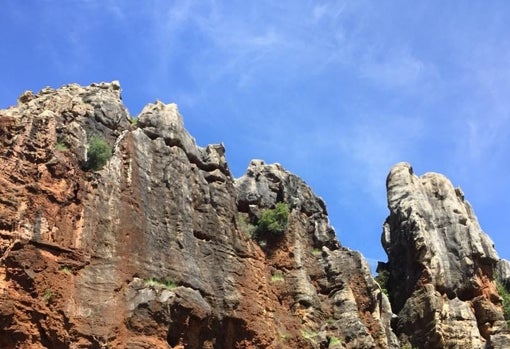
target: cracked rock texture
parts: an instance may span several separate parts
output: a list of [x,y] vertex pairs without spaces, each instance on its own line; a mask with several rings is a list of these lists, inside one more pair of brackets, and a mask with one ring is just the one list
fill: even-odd
[[403,342],[409,341],[412,346],[418,348],[509,348],[510,344],[503,315],[501,300],[496,289],[494,272],[499,260],[492,241],[482,232],[472,209],[459,188],[454,188],[448,179],[437,173],[428,173],[420,177],[414,174],[411,165],[402,162],[392,168],[387,180],[389,216],[384,224],[382,242],[388,256],[388,263],[379,267],[390,275],[387,285],[393,310],[398,315],[393,321],[394,329]]
[[[176,105],[157,102],[146,106],[138,117],[137,125],[133,125],[121,99],[119,83],[111,82],[84,87],[73,84],[55,90],[47,88],[36,94],[28,91],[21,95],[16,106],[0,111],[0,348],[398,348],[399,344],[390,327],[392,312],[388,300],[372,277],[367,263],[359,253],[341,246],[329,224],[325,205],[302,180],[286,171],[279,165],[266,165],[261,161],[253,160],[244,176],[236,181],[230,174],[222,144],[199,147],[185,129]],[[471,243],[477,254],[467,256],[464,263],[472,274],[473,283],[465,282],[458,288],[460,267],[450,273],[458,279],[435,280],[429,293],[417,288],[429,300],[465,304],[465,298],[480,297],[471,304],[490,322],[498,320],[501,312],[493,300],[492,276],[486,273],[496,257],[489,242],[480,238]],[[285,202],[290,210],[288,225],[283,236],[256,241],[249,236],[263,210],[274,207],[277,202]],[[110,145],[113,155],[99,171],[86,171],[89,139],[97,135]],[[459,308],[457,318],[464,316],[471,321],[478,321],[471,308]],[[435,292],[444,292],[464,299],[429,296]],[[402,291],[408,298],[414,291],[410,285]],[[444,271],[448,267],[438,262],[432,267]],[[474,330],[473,340],[484,341]],[[459,225],[470,226],[471,219]],[[422,258],[433,259],[432,252]]]
[[500,259],[498,262],[497,267],[497,277],[500,282],[510,291],[510,261],[504,259]]

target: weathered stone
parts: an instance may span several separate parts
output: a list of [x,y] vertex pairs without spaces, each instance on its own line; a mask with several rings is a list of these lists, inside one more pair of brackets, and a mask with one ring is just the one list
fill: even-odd
[[[279,165],[265,165],[260,161],[253,161],[246,175],[235,182],[228,169],[223,145],[198,146],[186,130],[176,105],[157,102],[144,108],[135,127],[121,101],[118,81],[82,87],[74,84],[55,90],[47,88],[36,94],[24,93],[16,106],[0,112],[0,280],[0,348],[325,348],[331,343],[352,348],[397,348],[398,344],[389,326],[391,313],[387,300],[373,279],[361,255],[340,246],[328,221],[325,205],[302,180],[286,171]],[[250,227],[263,211],[281,201],[289,205],[290,211],[288,226],[282,238],[262,244],[249,238]],[[102,137],[112,147],[112,156],[101,170],[84,172],[89,140],[94,134]]]
[[324,345],[328,342],[320,338],[338,338],[350,348],[398,348],[398,341],[390,329],[391,311],[386,297],[372,277],[367,263],[359,253],[341,247],[335,237],[335,233],[329,224],[325,206],[321,198],[317,197],[301,179],[287,172],[278,164],[266,165],[260,160],[253,160],[244,176],[236,180],[237,200],[240,211],[246,211],[257,219],[263,209],[274,207],[277,202],[284,202],[288,204],[291,211],[288,228],[282,241],[268,241],[265,249],[269,264],[276,269],[285,271],[288,288],[277,297],[282,301],[291,304],[291,309],[296,316],[302,314],[302,323],[307,326],[301,331],[317,334],[310,340],[317,345]]
[[388,255],[388,262],[385,267],[389,274],[388,288],[393,309],[397,313],[396,330],[401,336],[408,337],[413,345],[419,348],[482,348],[502,322],[503,317],[495,284],[493,272],[498,260],[492,241],[481,230],[471,207],[465,199],[461,190],[452,186],[449,180],[440,174],[430,173],[417,177],[408,163],[400,163],[392,168],[387,180],[389,216],[384,224],[382,243]]
[[510,261],[504,259],[500,259],[498,262],[497,267],[497,272],[496,272],[498,280],[510,291]]

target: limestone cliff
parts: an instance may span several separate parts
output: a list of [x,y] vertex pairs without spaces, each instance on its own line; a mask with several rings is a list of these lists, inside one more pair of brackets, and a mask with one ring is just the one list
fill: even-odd
[[[21,95],[16,106],[0,112],[0,348],[372,348],[398,348],[399,344],[390,328],[391,312],[388,300],[372,277],[366,262],[360,254],[341,246],[329,224],[325,205],[303,181],[280,167],[253,160],[245,176],[235,180],[229,172],[222,144],[200,148],[184,128],[182,118],[175,105],[158,102],[146,106],[133,124],[121,100],[119,84],[115,82],[88,86],[68,85],[56,90],[47,88],[36,94],[28,92]],[[287,227],[282,236],[256,240],[249,236],[265,209],[273,208],[277,202],[284,202],[290,210]],[[112,155],[102,169],[90,170],[91,153],[90,147],[93,136],[102,139],[112,150]],[[487,288],[479,304],[491,303],[492,289],[483,276],[494,257],[490,249],[480,242],[483,252],[473,270]],[[463,294],[472,296],[467,285]]]
[[508,348],[510,344],[509,338],[505,331],[506,324],[503,318],[501,299],[496,288],[494,272],[499,259],[490,238],[482,232],[472,209],[459,188],[454,188],[448,179],[437,173],[428,173],[420,177],[416,176],[408,163],[401,163],[393,167],[387,179],[388,203],[390,214],[384,225],[382,243],[388,255],[388,264],[380,266],[380,271],[388,276],[387,285],[393,310],[397,315],[393,323],[395,331],[404,341],[409,340],[414,348]]

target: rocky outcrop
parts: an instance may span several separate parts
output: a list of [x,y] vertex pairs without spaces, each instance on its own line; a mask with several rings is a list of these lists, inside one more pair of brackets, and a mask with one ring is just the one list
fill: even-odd
[[506,289],[510,291],[510,261],[504,259],[500,259],[498,262],[497,266],[497,270],[496,274],[499,281],[500,282],[506,287]]
[[506,325],[503,318],[501,299],[498,294],[494,280],[494,271],[499,260],[490,238],[482,232],[472,209],[459,188],[454,188],[448,179],[437,173],[428,173],[420,177],[414,174],[411,165],[402,162],[391,169],[387,181],[389,216],[384,225],[382,242],[389,261],[379,269],[389,276],[387,285],[393,310],[398,315],[394,321],[394,329],[404,341],[408,340],[416,348],[484,348],[488,346],[498,348],[508,348],[508,337],[503,333]]
[[272,208],[277,202],[287,202],[291,211],[288,231],[283,238],[265,242],[264,250],[267,261],[274,273],[281,273],[285,275],[285,282],[278,290],[278,299],[289,307],[292,313],[300,316],[304,334],[312,333],[317,344],[328,345],[334,337],[350,348],[398,348],[398,341],[390,329],[391,311],[388,300],[372,277],[367,263],[359,253],[340,246],[329,223],[324,202],[313,194],[310,188],[299,178],[287,172],[279,164],[265,165],[261,160],[253,160],[250,165],[246,174],[236,181],[238,207],[244,220],[248,222],[256,222],[262,208]]
[[[372,277],[367,264],[361,255],[340,245],[328,221],[325,205],[304,182],[278,165],[266,165],[259,161],[252,162],[246,175],[235,181],[230,174],[222,145],[199,147],[185,129],[177,107],[157,102],[144,107],[135,126],[121,100],[119,83],[113,82],[87,86],[69,85],[57,90],[47,88],[36,94],[25,92],[16,106],[0,112],[0,348],[383,348],[398,348],[398,343],[390,328],[391,311],[388,300]],[[285,202],[290,210],[287,229],[281,237],[255,240],[249,236],[262,212],[278,202]],[[95,136],[103,140],[112,148],[112,156],[102,169],[92,172],[87,165],[90,140]]]

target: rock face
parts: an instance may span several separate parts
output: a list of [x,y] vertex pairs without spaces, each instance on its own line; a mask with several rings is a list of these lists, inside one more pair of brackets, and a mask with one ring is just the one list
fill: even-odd
[[393,167],[387,179],[388,203],[390,214],[384,225],[382,243],[388,255],[388,264],[381,266],[389,277],[387,285],[393,310],[398,315],[393,324],[397,334],[417,348],[483,348],[487,347],[506,348],[509,344],[508,337],[502,333],[506,325],[504,321],[501,302],[494,280],[494,270],[499,260],[492,242],[481,230],[471,207],[460,189],[453,187],[449,180],[440,174],[429,173],[419,177],[414,174],[410,164],[400,163]]
[[[113,82],[87,86],[69,85],[57,90],[45,89],[36,94],[27,92],[20,96],[17,106],[0,111],[0,314],[0,348],[375,348],[398,348],[399,344],[390,327],[391,311],[388,300],[372,277],[367,264],[361,255],[340,245],[328,221],[325,205],[304,182],[278,165],[266,165],[259,161],[252,162],[245,176],[235,181],[229,172],[222,144],[200,148],[184,128],[182,118],[175,105],[158,102],[144,107],[135,126],[121,101],[119,83]],[[290,210],[287,229],[282,236],[257,241],[249,236],[264,210],[274,207],[277,202],[285,202]],[[93,136],[99,137],[111,147],[113,155],[102,169],[95,171],[86,170],[89,157],[89,143]],[[491,264],[493,255],[475,260],[482,266]],[[491,293],[490,288],[478,304],[484,305]]]
[[500,282],[506,287],[506,289],[510,291],[510,261],[504,259],[500,259],[498,262],[497,267],[497,277]]

